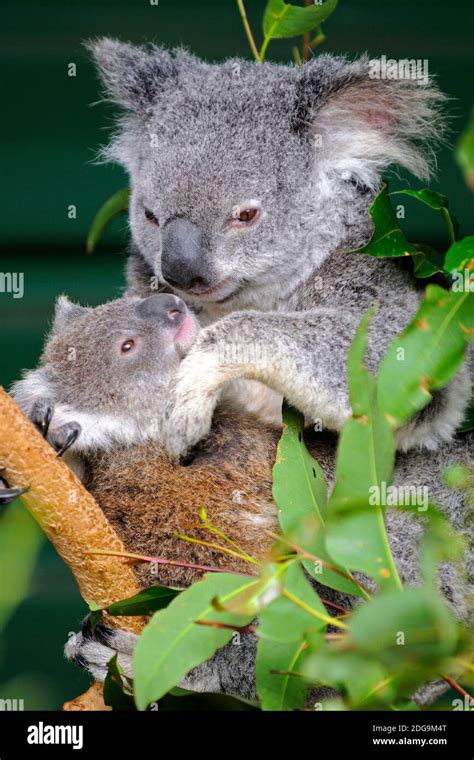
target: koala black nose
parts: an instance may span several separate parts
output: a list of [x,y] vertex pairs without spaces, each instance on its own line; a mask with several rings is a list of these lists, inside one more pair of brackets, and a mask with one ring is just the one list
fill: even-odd
[[200,291],[208,289],[211,285],[211,279],[209,269],[204,256],[206,245],[205,234],[199,226],[184,218],[175,218],[168,222],[163,229],[161,266],[164,279],[173,287],[185,291],[195,290]]
[[187,311],[186,306],[182,300],[176,296],[169,294],[156,294],[146,298],[137,305],[136,311],[140,317],[160,320],[170,324],[179,325],[182,321]]

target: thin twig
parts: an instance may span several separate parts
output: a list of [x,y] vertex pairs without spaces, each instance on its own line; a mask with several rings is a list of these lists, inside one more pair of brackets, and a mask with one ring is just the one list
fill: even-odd
[[282,595],[290,601],[302,609],[308,614],[318,620],[326,624],[346,630],[347,630],[348,626],[340,621],[337,617],[333,617],[319,612],[287,590],[283,589]]
[[244,626],[234,626],[216,621],[212,621],[196,620],[195,624],[203,626],[208,627],[231,630],[235,632],[246,634],[249,633],[257,633],[257,626],[250,625]]
[[254,564],[259,564],[258,561],[248,555],[244,555],[214,543],[208,542],[202,539],[198,539],[184,535],[185,534],[175,533],[175,537],[188,542],[198,544],[236,558]]
[[86,554],[97,555],[115,556],[133,560],[137,562],[146,562],[152,564],[156,564],[181,567],[195,569],[207,572],[217,572],[256,577],[253,573],[238,572],[227,568],[222,568],[202,565],[180,561],[169,560],[162,558],[142,555],[125,552],[118,552],[95,550],[90,550]]
[[[306,32],[303,36],[303,61],[306,62],[310,60],[312,54],[311,43],[311,37],[310,32]],[[313,0],[305,0],[305,6],[307,7],[313,5]]]
[[242,20],[252,52],[256,61],[260,63],[262,62],[249,22],[247,16],[243,0],[237,0],[237,3]]
[[468,698],[470,706],[474,706],[474,699],[463,687],[458,684],[456,680],[444,673],[440,673],[443,680],[452,688],[462,696]]

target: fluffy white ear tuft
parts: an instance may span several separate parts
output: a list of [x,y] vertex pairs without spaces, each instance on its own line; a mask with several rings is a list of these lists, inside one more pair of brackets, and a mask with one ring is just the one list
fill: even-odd
[[100,74],[106,93],[112,101],[131,111],[140,112],[146,111],[154,101],[165,79],[175,75],[177,70],[176,61],[168,51],[163,48],[155,47],[150,50],[114,39],[104,37],[87,42],[86,47],[92,55]]
[[55,312],[53,320],[52,332],[54,333],[63,329],[80,317],[89,312],[89,309],[78,304],[71,302],[66,295],[60,295],[56,301]]
[[317,138],[318,154],[318,170],[324,175],[337,174],[346,178],[351,177],[374,190],[379,186],[382,173],[390,164],[396,164],[407,169],[420,179],[428,180],[436,164],[435,148],[444,136],[444,119],[441,112],[441,107],[446,98],[432,83],[420,84],[415,80],[406,79],[394,80],[371,79],[369,75],[369,63],[365,60],[354,64],[347,64],[347,78],[340,88],[336,88],[326,96],[312,114],[312,130]]

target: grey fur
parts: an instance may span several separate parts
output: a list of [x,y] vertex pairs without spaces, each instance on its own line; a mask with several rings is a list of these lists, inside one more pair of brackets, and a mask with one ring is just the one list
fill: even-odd
[[[163,441],[163,413],[173,388],[176,369],[186,363],[170,339],[176,331],[163,316],[169,307],[179,305],[178,299],[164,294],[145,299],[131,298],[118,300],[93,309],[83,309],[60,298],[52,332],[44,350],[41,366],[16,385],[16,395],[23,403],[30,398],[27,389],[32,388],[37,395],[46,377],[48,384],[44,392],[53,387],[59,411],[52,417],[61,419],[60,431],[64,426],[65,406],[72,419],[81,419],[83,430],[73,448],[73,455],[83,457],[99,449],[114,450],[114,446],[132,446],[146,440]],[[441,446],[434,457],[428,458],[424,451],[418,450],[398,454],[394,478],[394,486],[425,488],[430,501],[440,505],[453,525],[467,536],[470,548],[468,507],[460,494],[447,488],[442,482],[442,472],[450,463],[472,463],[473,436],[466,436]],[[254,669],[256,636],[242,635],[239,645],[230,644],[186,676],[180,685],[199,691],[220,691],[250,699],[256,697]],[[116,651],[127,675],[132,673],[132,656],[137,636],[101,627],[93,631],[87,620],[82,631],[69,639],[65,650],[66,656],[84,666],[95,679],[103,680],[109,661]],[[417,560],[419,542],[424,530],[423,514],[387,510],[386,522],[393,552],[403,582],[412,585],[421,582]],[[443,565],[440,571],[440,586],[458,618],[467,621],[469,617],[467,581],[450,565]],[[335,447],[333,438],[327,437],[317,442],[318,459],[331,485],[334,480]],[[132,337],[142,344],[132,364],[117,352],[117,341]],[[322,596],[349,608],[355,601],[325,587]],[[119,422],[126,408],[126,421],[111,432],[104,420],[111,416]],[[435,693],[431,687],[416,696],[424,704]],[[473,575],[472,549],[466,555],[466,573]],[[90,412],[94,415],[94,437],[84,422]],[[71,346],[76,349],[76,360],[72,364],[69,356]],[[317,702],[325,695],[318,691],[310,698]],[[192,333],[188,340],[189,346],[196,336]],[[133,404],[139,388],[139,403]]]
[[[278,403],[248,379],[261,381],[289,399],[309,417],[338,432],[350,413],[346,383],[346,352],[365,309],[377,301],[379,310],[371,325],[367,364],[375,370],[391,338],[402,330],[417,308],[421,293],[400,263],[341,252],[362,245],[372,232],[367,212],[381,182],[381,173],[395,162],[425,180],[433,162],[433,142],[441,133],[440,108],[443,98],[433,84],[423,88],[411,81],[370,80],[366,59],[351,64],[324,54],[304,67],[254,64],[236,58],[219,65],[206,64],[182,50],[138,48],[106,38],[89,45],[101,72],[107,96],[125,109],[114,138],[102,157],[119,162],[129,171],[132,189],[130,216],[132,251],[127,270],[129,296],[145,296],[155,289],[169,288],[162,275],[163,232],[174,219],[183,218],[200,229],[202,263],[196,274],[211,292],[178,292],[198,313],[205,327],[191,352],[181,365],[164,427],[170,454],[179,456],[208,432],[214,407],[223,396],[269,416]],[[462,418],[471,391],[467,367],[399,437],[400,449],[419,447],[449,451],[452,434]],[[408,580],[415,581],[416,571],[412,551],[413,525],[397,519],[395,548]],[[221,683],[222,653],[198,670],[196,685]],[[247,228],[232,227],[235,207],[259,206],[260,218]],[[247,656],[237,659],[231,681],[250,694]],[[423,454],[417,462],[417,475],[433,487],[432,458]],[[460,499],[448,498],[447,508],[454,522],[461,517]],[[34,394],[24,387],[17,390],[28,411]],[[178,257],[185,248],[176,235],[170,244]],[[159,220],[160,227],[145,218],[145,208]],[[45,390],[51,379],[43,374]]]
[[[411,80],[371,80],[366,58],[352,63],[323,54],[303,67],[252,63],[234,58],[218,65],[207,64],[181,49],[139,48],[108,38],[89,43],[108,96],[126,111],[110,146],[102,152],[106,159],[120,162],[129,172],[132,190],[130,217],[133,251],[128,268],[129,293],[145,295],[153,288],[168,286],[162,275],[162,257],[174,256],[175,272],[190,253],[180,238],[169,239],[169,227],[177,218],[193,226],[201,257],[193,261],[193,273],[211,294],[188,287],[177,292],[198,310],[202,324],[210,324],[182,369],[167,427],[168,449],[173,456],[182,455],[208,432],[214,406],[229,383],[246,402],[257,386],[231,385],[234,378],[254,378],[277,390],[313,419],[338,432],[349,414],[345,365],[347,350],[364,310],[375,302],[380,305],[370,333],[369,364],[375,368],[392,336],[401,331],[418,306],[420,294],[410,275],[396,262],[340,252],[365,243],[370,233],[368,208],[381,183],[381,172],[394,162],[405,166],[419,176],[427,179],[433,159],[433,145],[443,132],[440,108],[443,97],[432,82],[424,87]],[[423,417],[400,434],[400,448],[423,445],[432,449],[450,437],[461,420],[470,395],[469,375],[465,369]],[[245,229],[231,226],[232,210],[250,204],[261,208],[259,221]],[[145,218],[145,208],[159,220],[160,228]]]

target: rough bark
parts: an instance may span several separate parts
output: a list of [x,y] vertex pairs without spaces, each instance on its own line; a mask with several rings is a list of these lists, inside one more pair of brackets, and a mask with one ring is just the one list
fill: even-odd
[[[138,593],[139,589],[132,567],[123,558],[89,554],[90,550],[125,552],[125,547],[111,526],[97,503],[74,474],[57,456],[53,449],[25,416],[11,397],[0,386],[0,465],[5,468],[4,476],[10,487],[29,487],[21,498],[24,504],[42,528],[72,572],[78,584],[81,595],[87,603],[92,601],[103,607]],[[95,683],[90,691],[65,705],[67,710],[107,709],[103,703],[100,686]],[[121,629],[137,633],[143,628],[146,619],[139,617],[109,618],[108,622]]]

